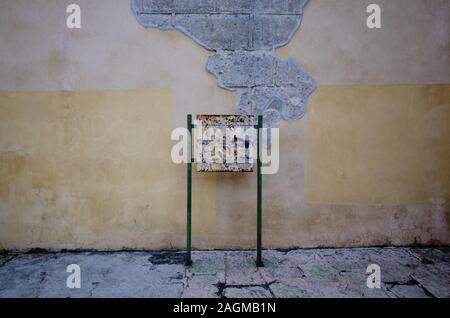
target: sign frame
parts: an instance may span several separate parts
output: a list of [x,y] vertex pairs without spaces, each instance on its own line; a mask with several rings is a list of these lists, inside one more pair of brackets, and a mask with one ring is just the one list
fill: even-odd
[[[186,261],[185,265],[189,267],[193,265],[191,252],[192,248],[191,242],[192,236],[191,237],[192,227],[192,165],[194,162],[192,147],[193,149],[192,130],[194,127],[191,114],[187,114],[187,121],[188,136],[187,145],[187,162],[187,208],[186,231]],[[257,154],[256,158],[257,164],[257,228],[256,257],[256,261],[255,263],[257,267],[263,267],[264,265],[262,261],[262,175],[261,146],[263,122],[263,117],[259,114],[257,124],[252,127],[257,130]]]

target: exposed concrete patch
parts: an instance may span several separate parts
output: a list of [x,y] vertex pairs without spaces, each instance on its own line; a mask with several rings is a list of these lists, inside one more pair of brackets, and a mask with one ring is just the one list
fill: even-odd
[[182,297],[185,298],[215,298],[219,297],[217,291],[218,278],[214,275],[193,275],[186,278],[186,285],[185,285]]
[[229,287],[225,288],[224,293],[224,297],[227,298],[270,298],[273,296],[272,295],[268,289],[261,286],[231,286],[233,287]]
[[236,92],[238,96],[237,114],[264,115],[265,126],[272,126],[283,119],[290,121],[302,118],[306,111],[307,99],[316,87],[315,81],[293,60],[284,61],[276,55],[275,49],[287,44],[300,26],[304,8],[309,0],[266,0],[262,1],[246,0],[175,0],[171,1],[149,0],[131,0],[131,7],[139,23],[146,28],[157,28],[161,30],[179,30],[207,49],[217,53],[208,59],[206,69],[217,78],[220,87]]
[[403,298],[430,298],[430,294],[425,292],[424,289],[420,288],[419,286],[415,284],[411,285],[405,284],[399,284],[401,285],[396,285],[389,289],[395,294],[396,297]]
[[270,286],[270,288],[276,298],[309,298],[311,297],[307,290],[301,288],[296,286],[292,286],[288,284],[275,283]]
[[208,71],[218,78],[219,86],[237,93],[239,100],[236,113],[242,114],[263,115],[267,126],[271,126],[282,119],[290,121],[302,118],[306,110],[307,97],[315,90],[315,81],[293,60],[284,61],[278,58],[273,51],[260,51],[246,51],[222,52],[209,57],[206,67]]
[[226,255],[222,252],[216,252],[212,251],[208,252],[198,251],[192,251],[192,257],[196,259],[192,266],[187,268],[188,274],[195,275],[218,275],[218,279],[221,281],[225,281],[225,274],[226,270],[225,257]]
[[234,285],[236,286],[241,285],[262,285],[266,283],[266,282],[263,278],[259,269],[255,267],[255,256],[253,251],[230,251],[226,253],[226,259],[225,282],[227,286]]
[[405,298],[409,297],[418,298],[436,298],[436,296],[434,295],[422,285],[415,279],[412,276],[408,281],[402,282],[388,282],[384,283],[388,286],[388,290],[393,292],[397,297]]

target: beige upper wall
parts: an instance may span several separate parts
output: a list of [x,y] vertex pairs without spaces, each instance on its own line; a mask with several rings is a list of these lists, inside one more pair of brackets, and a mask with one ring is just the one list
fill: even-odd
[[[147,87],[169,88],[176,87],[181,100],[185,103],[194,102],[191,97],[206,89],[224,97],[227,93],[215,88],[216,80],[204,70],[207,57],[210,53],[196,44],[189,38],[175,31],[146,30],[139,25],[132,14],[128,0],[76,0],[82,9],[82,30],[68,30],[65,25],[67,5],[74,1],[46,0],[0,0],[0,90],[73,90],[136,89]],[[289,45],[279,50],[281,55],[286,58],[293,57],[305,67],[320,84],[450,83],[450,41],[449,37],[450,11],[450,0],[379,0],[375,2],[382,6],[382,30],[370,30],[365,27],[366,6],[373,1],[359,0],[311,0],[306,9],[302,25]],[[200,106],[206,110],[211,106],[205,104]]]
[[[282,57],[293,57],[303,65],[315,77],[319,84],[387,84],[410,83],[450,83],[450,1],[444,0],[311,0],[305,11],[301,29],[296,34],[291,44],[280,50]],[[374,2],[381,6],[382,29],[367,29],[366,24],[366,7]]]

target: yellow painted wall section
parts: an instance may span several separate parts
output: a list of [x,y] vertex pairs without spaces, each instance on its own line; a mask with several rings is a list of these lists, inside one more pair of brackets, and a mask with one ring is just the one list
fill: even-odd
[[[174,108],[174,92],[166,90],[145,89],[125,91],[71,92],[0,92],[0,248],[97,249],[142,249],[183,248],[185,243],[186,166],[171,163],[170,150],[175,143],[169,139],[179,115],[187,111]],[[280,171],[263,177],[264,247],[361,246],[379,244],[449,244],[449,232],[449,85],[342,86],[320,86],[311,98],[307,116],[301,121],[280,124]],[[193,174],[193,243],[195,248],[253,248],[255,243],[256,219],[256,174]]]
[[449,200],[450,194],[450,85],[392,85],[390,86],[322,86],[311,99],[309,113],[308,148],[307,201],[312,203],[365,204],[398,204],[423,203]]
[[[185,168],[172,163],[170,156],[172,144],[170,137],[174,124],[173,92],[161,90],[141,90],[67,93],[61,92],[0,92],[0,241],[3,248],[25,248],[31,246],[40,246],[52,248],[89,248],[110,249],[133,248],[169,248],[183,241],[185,225]],[[197,211],[208,210],[198,231],[208,231],[214,222],[215,202],[215,179],[211,176],[197,183],[194,190],[205,194],[202,201],[194,200],[194,207]]]

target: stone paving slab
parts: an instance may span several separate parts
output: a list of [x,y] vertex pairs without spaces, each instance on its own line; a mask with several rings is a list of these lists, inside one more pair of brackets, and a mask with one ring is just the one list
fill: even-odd
[[[194,263],[192,267],[184,267],[184,252],[103,252],[22,254],[18,253],[0,253],[0,298],[19,297],[54,297],[63,298],[67,297],[82,298],[94,297],[107,298],[113,297],[228,298],[291,298],[316,297],[425,298],[435,297],[450,298],[450,248],[344,248],[340,249],[299,249],[287,251],[263,250],[264,267],[255,268],[255,251],[242,250],[236,251],[194,251],[192,255]],[[366,286],[367,275],[366,268],[371,264],[378,264],[381,270],[381,287],[372,289]],[[70,274],[66,270],[69,264],[79,264],[81,271],[81,288],[69,289],[65,283]]]
[[269,298],[273,297],[269,289],[261,286],[248,286],[244,287],[226,287],[223,294],[225,298]]

